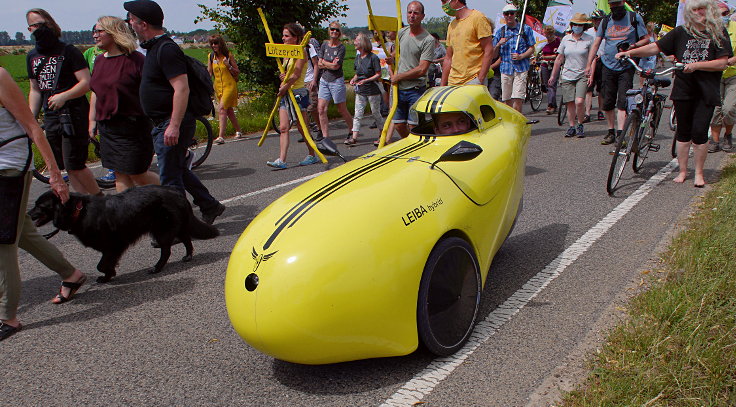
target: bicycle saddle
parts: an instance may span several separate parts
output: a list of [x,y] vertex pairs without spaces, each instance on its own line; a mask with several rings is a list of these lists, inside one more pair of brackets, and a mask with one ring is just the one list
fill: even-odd
[[671,85],[671,79],[669,78],[655,78],[654,81],[654,85],[660,88],[665,88]]

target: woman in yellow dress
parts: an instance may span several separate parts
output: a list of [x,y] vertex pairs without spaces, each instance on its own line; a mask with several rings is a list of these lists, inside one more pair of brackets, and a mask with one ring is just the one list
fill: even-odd
[[219,137],[214,141],[218,144],[225,144],[224,138],[228,117],[236,131],[235,139],[239,139],[243,137],[234,109],[237,105],[237,78],[239,71],[235,61],[228,49],[221,35],[213,35],[209,37],[209,43],[213,51],[208,55],[208,71],[214,78],[214,84],[215,94],[218,101],[219,129]]

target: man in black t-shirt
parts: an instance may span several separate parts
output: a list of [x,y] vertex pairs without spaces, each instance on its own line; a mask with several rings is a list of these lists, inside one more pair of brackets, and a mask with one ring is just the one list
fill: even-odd
[[36,41],[36,47],[29,52],[26,59],[28,76],[30,81],[29,106],[35,117],[43,108],[44,114],[44,126],[48,140],[60,169],[66,169],[72,186],[77,192],[95,195],[101,193],[92,173],[86,166],[89,140],[87,136],[89,105],[85,95],[89,90],[90,73],[87,64],[80,51],[73,46],[60,41],[61,29],[47,11],[40,9],[31,9],[26,16],[29,29]]
[[143,68],[140,89],[141,104],[145,114],[154,121],[153,131],[154,147],[157,157],[161,184],[176,187],[183,195],[185,190],[191,194],[195,205],[199,207],[204,221],[210,224],[225,211],[225,206],[218,202],[190,169],[191,157],[187,158],[188,146],[191,145],[196,127],[195,117],[187,111],[189,88],[186,58],[179,46],[163,32],[163,12],[158,4],[150,0],[136,0],[123,3],[128,13],[129,22],[141,41],[141,47],[147,50]]

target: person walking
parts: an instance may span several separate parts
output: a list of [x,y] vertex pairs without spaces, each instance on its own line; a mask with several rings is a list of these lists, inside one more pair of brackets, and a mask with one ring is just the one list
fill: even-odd
[[383,128],[383,119],[380,113],[381,93],[379,87],[379,83],[381,80],[381,70],[380,61],[377,55],[372,52],[372,45],[368,36],[361,32],[356,37],[354,41],[354,45],[359,53],[355,60],[354,64],[355,76],[350,80],[350,84],[354,86],[356,95],[355,104],[355,113],[353,117],[352,137],[346,139],[344,144],[349,145],[356,144],[359,136],[361,121],[364,115],[365,107],[370,105],[372,115],[378,127]]
[[530,66],[530,58],[534,51],[535,42],[533,33],[530,27],[516,20],[518,9],[512,4],[507,4],[502,10],[503,16],[506,23],[497,30],[493,38],[493,55],[500,55],[501,62],[499,68],[501,73],[502,101],[522,113],[522,106],[526,96],[526,86],[528,73]]
[[[267,162],[268,166],[278,169],[287,169],[286,159],[289,145],[289,132],[292,121],[291,113],[293,109],[291,106],[292,102],[288,93],[291,89],[303,117],[306,118],[306,111],[309,105],[309,92],[305,84],[307,58],[298,59],[290,58],[284,60],[284,66],[286,73],[294,63],[293,73],[287,78],[285,73],[280,75],[281,83],[277,96],[280,100],[279,108],[280,136],[280,155],[276,160]],[[303,28],[295,23],[289,23],[283,26],[282,38],[283,44],[296,45],[301,43],[305,34]],[[315,154],[310,145],[306,143],[308,151],[307,157],[298,164],[301,166],[315,164],[321,162]],[[294,116],[294,120],[298,125],[298,130],[304,138],[303,129]]]
[[116,172],[116,191],[120,192],[137,185],[159,184],[158,175],[149,170],[153,154],[153,143],[150,136],[152,127],[150,119],[144,115],[140,102],[139,90],[144,60],[144,56],[135,50],[137,46],[135,39],[124,21],[116,17],[107,16],[99,18],[94,28],[93,36],[98,47],[104,51],[96,60],[90,84],[91,92],[89,122],[89,135],[94,138],[96,131],[101,135],[100,142],[101,157],[103,166]]
[[43,108],[46,135],[59,167],[67,170],[72,187],[77,192],[95,195],[102,194],[91,171],[86,165],[89,141],[88,132],[89,103],[85,96],[89,89],[90,72],[82,53],[74,46],[60,41],[61,29],[50,14],[43,9],[33,8],[26,13],[28,28],[36,42],[36,47],[29,52],[26,59],[30,90],[28,101],[32,113],[36,116]]
[[608,132],[601,144],[605,145],[613,143],[621,133],[627,116],[627,99],[626,92],[633,87],[634,68],[628,63],[617,60],[615,56],[619,48],[630,49],[641,47],[649,43],[645,25],[640,15],[626,10],[623,0],[608,0],[612,13],[601,21],[592,47],[592,51],[588,57],[585,74],[591,79],[591,67],[601,44],[605,39],[604,50],[601,56],[602,66],[602,79],[603,109],[608,125]]
[[[711,139],[708,144],[708,152],[713,153],[722,150],[728,152],[732,151],[733,145],[733,138],[732,133],[736,119],[736,65],[736,57],[731,57],[728,61],[728,66],[722,75],[720,82],[720,89],[721,104],[716,106],[711,123]],[[732,49],[736,46],[736,12],[729,17],[730,9],[723,3],[719,1],[719,8],[728,33],[730,42]],[[721,131],[724,130],[723,138],[721,140]]]
[[212,51],[208,56],[208,71],[214,79],[213,83],[217,100],[217,109],[219,120],[219,128],[218,137],[214,142],[218,144],[224,144],[228,118],[236,131],[234,139],[239,139],[243,137],[239,123],[234,111],[238,101],[237,79],[239,74],[239,69],[222,36],[218,35],[211,35],[208,40]]
[[343,68],[343,64],[346,54],[346,50],[340,39],[342,34],[340,22],[334,21],[329,24],[329,39],[323,42],[320,48],[319,67],[322,73],[319,84],[318,97],[318,110],[320,122],[320,128],[324,137],[329,137],[329,129],[328,106],[331,101],[335,103],[338,111],[349,130],[352,126],[352,119],[346,105],[347,91],[344,78]]
[[585,101],[588,85],[588,81],[584,74],[585,66],[594,38],[584,31],[593,24],[585,13],[576,13],[571,19],[570,24],[572,32],[564,37],[561,41],[548,84],[554,83],[559,76],[559,88],[562,94],[562,103],[567,104],[567,115],[569,127],[564,137],[585,137],[584,131],[585,113]]
[[682,183],[686,180],[688,172],[687,166],[691,144],[694,150],[695,167],[694,186],[701,188],[705,185],[703,170],[707,155],[708,129],[715,107],[721,103],[719,88],[722,71],[726,69],[729,60],[733,55],[729,36],[724,27],[719,10],[714,0],[689,0],[685,3],[684,18],[685,24],[676,27],[655,43],[636,49],[615,54],[615,58],[630,57],[647,57],[662,52],[666,55],[672,55],[686,67],[681,71],[677,71],[670,97],[674,105],[677,122],[677,158],[679,166],[679,174],[673,180],[677,183]]
[[[588,89],[586,95],[586,110],[584,123],[590,122],[591,118],[593,95],[593,91],[597,92],[598,105],[597,120],[605,120],[605,116],[601,109],[603,105],[603,101],[601,87],[602,63],[600,57],[604,48],[604,42],[601,42],[601,46],[598,51],[593,61],[595,61],[591,67],[590,76],[588,80]],[[593,26],[585,32],[595,38],[599,25],[606,15],[602,10],[596,9],[591,14],[591,18],[593,22]]]
[[195,205],[200,208],[203,221],[210,224],[225,211],[226,207],[216,200],[188,166],[185,157],[193,139],[196,127],[195,116],[187,111],[189,88],[187,73],[188,67],[184,54],[179,47],[163,30],[164,13],[158,4],[151,0],[134,0],[123,3],[131,26],[141,40],[141,46],[148,51],[142,70],[140,90],[140,98],[143,111],[153,122],[154,126],[151,133],[157,158],[161,185],[174,187],[184,195],[185,191],[191,193]]
[[546,25],[543,30],[547,42],[540,52],[540,66],[542,86],[547,95],[548,107],[547,105],[546,114],[550,115],[555,113],[557,108],[556,94],[558,83],[550,81],[553,66],[558,55],[558,51],[561,41],[556,34],[554,26]]
[[447,34],[447,54],[444,61],[442,77],[442,85],[469,85],[478,84],[487,85],[487,77],[493,55],[493,47],[492,42],[493,32],[489,21],[481,11],[467,8],[467,0],[441,0],[443,11],[449,16],[454,18],[449,24]]
[[2,194],[0,209],[4,215],[0,220],[0,342],[22,330],[22,325],[17,317],[17,313],[21,292],[21,282],[18,258],[18,248],[23,249],[59,275],[63,279],[59,292],[51,301],[57,305],[71,300],[86,280],[86,276],[67,261],[59,250],[38,232],[26,210],[32,177],[30,170],[33,160],[30,143],[35,143],[49,171],[49,186],[62,202],[69,200],[69,190],[63,179],[50,146],[33,114],[28,107],[24,96],[12,77],[4,68],[0,68],[0,190]]

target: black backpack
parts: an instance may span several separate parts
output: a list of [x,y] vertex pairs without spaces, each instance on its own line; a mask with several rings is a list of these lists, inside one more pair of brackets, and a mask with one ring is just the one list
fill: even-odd
[[[212,99],[214,95],[213,81],[205,65],[198,60],[185,54],[184,56],[186,61],[189,92],[187,111],[196,116],[206,116],[214,114],[214,107]],[[157,57],[160,65],[160,55],[161,49],[167,44],[162,44],[159,49]],[[179,47],[173,40],[169,42]]]

